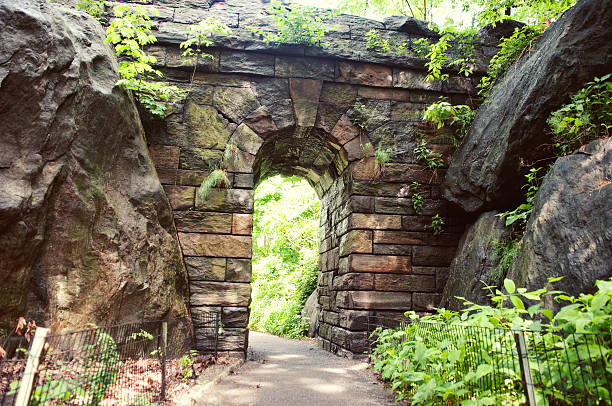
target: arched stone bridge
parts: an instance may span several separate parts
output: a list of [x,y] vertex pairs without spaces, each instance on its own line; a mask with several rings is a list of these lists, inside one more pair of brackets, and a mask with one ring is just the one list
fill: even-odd
[[[259,0],[217,2],[150,0],[144,7],[155,7],[160,13],[155,19],[159,43],[149,50],[158,57],[160,67],[171,81],[191,90],[184,103],[173,107],[164,121],[143,117],[151,153],[174,212],[174,218],[190,282],[190,302],[192,314],[211,309],[221,312],[224,330],[220,340],[220,350],[245,352],[250,299],[253,189],[261,180],[276,173],[301,175],[309,180],[321,198],[321,211],[318,301],[322,308],[317,335],[324,349],[342,353],[362,353],[367,345],[367,316],[400,317],[405,310],[427,311],[437,304],[464,224],[441,197],[439,186],[446,170],[433,171],[417,160],[413,150],[423,135],[431,149],[442,152],[448,164],[450,147],[441,142],[445,136],[425,128],[420,121],[421,110],[444,94],[456,102],[465,102],[474,89],[472,81],[452,73],[449,82],[425,82],[424,60],[416,57],[367,52],[364,34],[374,27],[392,41],[409,42],[432,33],[408,18],[392,18],[384,24],[352,16],[336,16],[337,29],[326,36],[329,47],[284,46],[276,48],[257,39],[246,26],[272,30],[272,20]],[[215,60],[201,63],[190,81],[195,68],[182,58],[178,44],[186,38],[187,26],[213,15],[230,26],[235,34],[218,40],[211,51]],[[232,187],[213,189],[206,199],[200,199],[196,191],[211,166],[218,164],[228,143],[237,146],[237,158],[230,160],[228,171]],[[382,172],[376,168],[372,153],[361,148],[369,142],[375,147],[394,147],[394,153]],[[365,106],[369,129],[361,134],[346,114],[356,101]],[[477,49],[478,66],[482,67],[495,48],[481,44]],[[436,213],[445,219],[444,233],[434,236],[430,221]],[[423,198],[422,214],[415,213],[410,197],[417,191]],[[416,189],[409,187],[413,181],[422,185]]]

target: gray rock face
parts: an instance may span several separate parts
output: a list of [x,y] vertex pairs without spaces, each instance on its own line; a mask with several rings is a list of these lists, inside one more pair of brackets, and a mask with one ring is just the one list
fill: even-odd
[[0,0],[0,141],[0,282],[1,287],[0,320],[7,329],[18,316],[28,316],[40,323],[60,328],[81,326],[88,322],[124,321],[186,314],[186,276],[168,202],[164,194],[152,163],[134,102],[124,91],[115,87],[117,68],[112,50],[103,42],[105,35],[101,26],[87,15],[41,0]]
[[463,308],[463,301],[455,297],[463,297],[473,302],[481,304],[487,304],[489,291],[485,289],[484,283],[490,286],[497,286],[503,276],[496,270],[499,264],[498,247],[510,238],[510,229],[506,228],[503,221],[496,216],[497,212],[493,211],[483,213],[476,222],[467,228],[459,244],[458,251],[450,266],[450,273],[443,292],[440,307],[455,310]]
[[426,22],[407,16],[392,16],[384,18],[383,22],[387,29],[403,32],[417,36],[428,37],[438,37],[439,35],[434,31],[429,29]]
[[521,28],[525,26],[525,24],[514,20],[506,20],[496,23],[495,25],[491,24],[487,24],[487,25],[478,30],[477,36],[482,42],[490,43],[495,45],[499,43],[502,38],[507,38],[511,36],[514,32],[516,28]]
[[541,147],[548,142],[546,120],[550,113],[568,101],[570,95],[596,76],[608,73],[612,66],[612,0],[582,0],[568,11],[547,30],[530,54],[509,71],[491,95],[490,102],[483,105],[479,110],[463,145],[455,154],[444,181],[444,196],[468,212],[477,212],[501,202],[501,206],[520,199],[520,187],[523,181],[521,174],[524,169],[522,165],[551,155],[551,151],[546,151]]
[[308,298],[301,313],[302,321],[308,325],[308,337],[316,337],[318,329],[319,322],[319,318],[321,311],[321,307],[318,302],[318,294],[316,289]]
[[531,217],[514,263],[509,272],[509,277],[515,281],[517,286],[535,289],[545,286],[549,277],[564,276],[563,280],[555,284],[553,288],[567,291],[573,295],[594,290],[595,279],[608,279],[612,274],[612,138],[594,141],[570,156],[559,158],[544,180],[538,192]]

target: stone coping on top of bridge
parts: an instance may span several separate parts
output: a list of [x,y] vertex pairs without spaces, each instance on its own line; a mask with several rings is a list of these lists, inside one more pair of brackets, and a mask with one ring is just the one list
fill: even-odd
[[[405,53],[372,51],[367,48],[366,33],[372,29],[379,30],[382,39],[387,39],[392,44],[410,44],[420,38],[426,38],[435,42],[440,35],[427,28],[427,24],[421,21],[401,16],[388,17],[382,22],[342,13],[329,20],[328,26],[333,29],[326,34],[321,41],[325,46],[312,46],[285,44],[278,46],[264,41],[261,35],[253,33],[251,27],[266,32],[275,32],[273,17],[268,12],[271,3],[260,0],[228,0],[224,1],[206,0],[124,0],[120,2],[108,2],[110,7],[123,4],[138,4],[146,8],[154,21],[154,33],[158,39],[157,45],[149,48],[158,58],[160,66],[171,68],[183,68],[187,71],[194,67],[182,57],[178,45],[188,37],[189,26],[213,16],[231,28],[232,32],[229,36],[213,36],[215,49],[209,50],[215,58],[211,60],[199,61],[198,71],[251,74],[266,76],[311,78],[354,83],[354,79],[346,66],[335,64],[331,61],[349,61],[385,65],[391,74],[384,80],[370,82],[372,86],[395,87],[439,91],[447,93],[466,93],[486,70],[490,59],[499,50],[495,38],[487,34],[477,39],[475,50],[474,79],[452,75],[449,82],[424,82],[426,59]],[[300,57],[310,61],[304,69],[288,71]],[[416,77],[402,77],[402,68],[412,71],[422,71],[423,75]],[[448,53],[451,59],[455,51],[452,46]],[[359,67],[367,72],[370,68],[364,65]]]

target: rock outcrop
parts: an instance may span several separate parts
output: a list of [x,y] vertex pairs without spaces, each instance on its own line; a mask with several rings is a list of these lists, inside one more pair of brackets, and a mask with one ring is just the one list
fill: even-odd
[[554,23],[544,34],[530,54],[520,60],[516,67],[511,68],[492,93],[489,102],[480,107],[462,147],[455,153],[444,182],[444,196],[468,212],[479,212],[485,209],[511,205],[521,199],[520,187],[523,182],[521,174],[525,169],[524,165],[552,154],[541,147],[548,142],[546,120],[551,113],[569,100],[569,96],[595,77],[609,73],[612,66],[612,0],[585,0],[579,2]]
[[132,98],[116,86],[117,68],[113,52],[103,41],[105,37],[102,27],[89,16],[42,0],[0,0],[0,153],[0,283],[2,291],[0,318],[7,328],[17,316],[24,315],[59,328],[80,326],[88,322],[117,322],[186,314],[187,280],[170,208],[149,155],[139,117]]
[[563,280],[553,285],[555,289],[566,291],[574,295],[593,290],[596,279],[606,279],[612,276],[612,137],[594,141],[570,156],[559,158],[545,178],[538,192],[531,217],[528,223],[524,237],[508,276],[515,281],[517,286],[525,287],[532,290],[545,286],[549,277],[564,276]]
[[301,313],[302,322],[308,325],[308,337],[316,337],[318,329],[319,322],[319,318],[321,311],[321,307],[318,302],[318,293],[315,289],[308,298]]
[[461,239],[457,252],[451,264],[449,276],[441,298],[440,307],[455,310],[463,308],[463,301],[456,297],[462,297],[477,304],[489,304],[488,296],[490,292],[485,288],[485,284],[491,286],[498,286],[503,276],[503,272],[498,269],[500,262],[500,251],[510,240],[510,229],[506,228],[503,220],[496,216],[497,212],[493,211],[483,213],[474,224],[468,227]]

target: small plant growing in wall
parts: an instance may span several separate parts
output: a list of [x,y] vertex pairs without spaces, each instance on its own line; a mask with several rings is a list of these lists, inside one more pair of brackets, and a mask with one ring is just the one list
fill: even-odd
[[367,50],[383,53],[387,53],[391,51],[391,47],[387,39],[382,39],[379,30],[371,29],[366,34],[367,47],[366,45]]
[[204,20],[197,24],[189,26],[189,34],[188,39],[180,44],[179,47],[184,50],[182,55],[188,58],[189,61],[194,64],[194,68],[191,79],[192,83],[197,67],[199,60],[214,59],[213,55],[209,53],[204,49],[213,45],[212,37],[214,34],[229,35],[232,31],[224,24],[212,17],[207,18],[209,19]]
[[324,35],[332,30],[326,26],[328,20],[339,14],[339,11],[330,11],[324,12],[318,11],[314,8],[293,4],[290,7],[274,0],[269,12],[273,16],[278,32],[274,34],[270,33],[266,33],[259,29],[250,26],[246,26],[254,33],[262,35],[266,42],[272,43],[276,46],[283,44],[301,44],[314,46],[329,45],[326,43],[320,44]]
[[416,214],[421,215],[422,213],[423,198],[417,190],[421,186],[419,182],[413,181],[415,182],[412,182],[410,187],[412,191],[411,201],[412,201],[413,208]]
[[434,234],[434,235],[438,235],[443,232],[443,227],[445,223],[442,217],[441,218],[437,212],[432,218],[432,220],[431,224]]
[[426,140],[422,139],[418,146],[414,150],[415,155],[417,160],[423,161],[429,168],[434,169],[444,166],[444,162],[441,154],[431,151],[427,146]]
[[384,171],[386,163],[388,163],[393,153],[393,148],[391,147],[385,148],[380,145],[377,148],[374,153],[375,165],[375,169],[377,176],[381,175]]
[[203,181],[198,189],[198,194],[201,200],[205,200],[211,189],[220,185],[226,188],[231,187],[231,182],[227,174],[227,168],[231,165],[237,164],[239,150],[237,145],[230,143],[225,148],[222,160],[220,165],[212,169],[210,173]]

